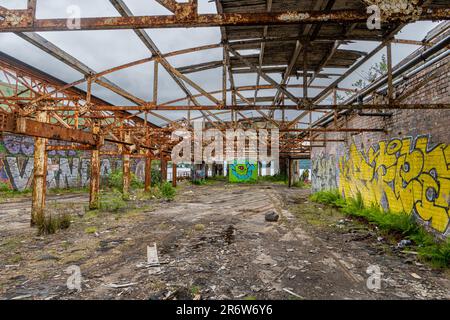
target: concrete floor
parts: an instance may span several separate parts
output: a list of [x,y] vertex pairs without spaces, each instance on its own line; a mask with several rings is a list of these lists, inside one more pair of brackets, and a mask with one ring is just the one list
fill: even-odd
[[[431,268],[418,262],[415,255],[396,251],[393,243],[379,238],[377,232],[358,222],[347,220],[336,210],[308,202],[309,190],[291,189],[279,184],[231,185],[220,181],[207,186],[195,186],[185,183],[179,186],[176,201],[169,202],[153,199],[130,201],[128,209],[117,213],[104,212],[83,214],[88,199],[86,194],[71,194],[51,197],[48,201],[49,210],[72,213],[73,222],[69,229],[48,236],[36,236],[36,230],[29,227],[30,199],[13,199],[0,205],[0,298],[5,299],[255,299],[450,299],[450,277],[448,273]],[[68,290],[66,283],[71,274],[65,272],[69,266],[79,266],[82,278],[82,292]],[[367,269],[371,266],[378,266],[382,273],[381,288],[374,291],[367,288]],[[156,243],[161,268],[147,267],[147,247]],[[265,213],[275,211],[281,216],[278,222],[265,222]]]

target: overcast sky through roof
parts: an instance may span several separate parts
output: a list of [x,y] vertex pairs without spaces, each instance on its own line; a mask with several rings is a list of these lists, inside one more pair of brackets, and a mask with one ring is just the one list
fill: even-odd
[[[132,30],[107,30],[100,31],[43,32],[39,34],[96,71],[100,71],[152,55]],[[81,74],[12,33],[0,33],[0,50],[20,60],[67,82],[71,82],[82,78]],[[176,29],[146,29],[148,34],[163,53],[202,45],[220,43],[220,28],[196,28],[186,29],[178,28]],[[38,0],[37,18],[57,18],[68,17],[67,8],[74,5],[80,7],[82,17],[120,16],[108,0]],[[107,78],[136,96],[148,101],[152,99],[153,83],[153,63],[148,63],[109,74]],[[222,59],[222,49],[218,48],[169,58],[168,60],[175,68],[183,66]],[[186,96],[183,92],[161,66],[159,67],[159,79],[158,102],[162,103]],[[186,75],[207,91],[221,90],[222,70],[218,68]],[[135,15],[162,15],[171,13],[153,0],[124,0],[126,4]],[[408,25],[396,36],[403,39],[422,40],[437,23],[426,21]],[[95,95],[117,105],[132,105],[131,102],[102,87],[95,85],[92,90]],[[341,83],[339,87],[351,87],[352,83],[361,78],[371,65],[381,59],[382,51],[370,60],[353,75]],[[413,45],[393,44],[394,65],[418,48]],[[352,44],[340,47],[368,52],[375,48],[379,43],[358,41]],[[235,75],[236,86],[256,84],[256,74]],[[25,9],[27,0],[0,0],[0,5],[10,9]],[[205,0],[199,0],[199,13],[216,13],[215,3]],[[186,116],[186,112],[180,111],[161,112],[165,117],[175,120]],[[328,85],[334,81],[335,77],[328,79],[316,79],[313,84],[318,85]],[[275,90],[259,91],[258,96],[274,96]],[[160,119],[149,115],[149,120],[160,125],[166,124]],[[286,115],[290,120],[299,113],[294,111],[287,111]],[[242,113],[248,117],[258,116],[257,112],[247,111]],[[302,89],[288,89],[301,98]],[[345,73],[344,69],[324,69],[336,73]],[[303,80],[291,78],[290,84],[300,84]],[[200,97],[199,103],[212,104],[209,100]],[[269,74],[277,81],[281,81],[281,75]],[[253,92],[247,91],[242,95],[253,98]],[[319,90],[310,89],[312,96],[319,94]],[[201,114],[192,111],[192,117]],[[188,86],[195,95],[196,90]],[[225,120],[229,119],[228,115],[221,118]],[[263,79],[260,84],[267,84]],[[217,98],[221,98],[220,93]]]

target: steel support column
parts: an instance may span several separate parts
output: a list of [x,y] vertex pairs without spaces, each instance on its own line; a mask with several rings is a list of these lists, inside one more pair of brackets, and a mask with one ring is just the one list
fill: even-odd
[[175,187],[177,186],[177,166],[174,162],[172,165],[172,186]]
[[[100,178],[100,149],[99,151],[100,146],[98,146],[92,150],[91,155],[91,165],[90,182],[89,207],[92,211],[99,208],[99,200]],[[99,124],[95,124],[93,128],[93,134],[98,134],[100,129],[98,125]]]
[[[45,207],[46,180],[47,172],[47,157],[46,148],[47,138],[35,138],[34,153],[34,164],[33,183],[32,198],[31,221],[32,226],[36,224],[42,223],[45,217],[44,213]],[[40,122],[47,122],[48,117],[47,112],[39,112],[37,115],[36,120]]]
[[[130,184],[131,180],[130,167],[130,155],[129,151],[125,148],[123,150],[123,194],[124,198],[128,197],[130,193]],[[130,142],[131,138],[129,132],[125,132],[125,140],[126,142]]]
[[151,167],[152,159],[148,156],[146,157],[145,170],[145,190],[146,192],[150,191],[151,185]]

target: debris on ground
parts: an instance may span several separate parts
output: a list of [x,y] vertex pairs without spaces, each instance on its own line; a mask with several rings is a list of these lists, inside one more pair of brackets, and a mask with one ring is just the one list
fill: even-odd
[[265,220],[269,222],[277,222],[279,219],[279,214],[274,211],[270,211],[265,214]]
[[[335,209],[317,210],[316,204],[308,201],[309,190],[289,189],[283,185],[264,187],[216,183],[206,188],[190,185],[179,185],[180,191],[173,202],[161,202],[157,199],[136,200],[132,212],[87,214],[74,218],[70,228],[50,236],[38,236],[29,226],[30,203],[25,201],[8,204],[1,217],[0,244],[0,299],[149,299],[153,300],[214,299],[411,299],[450,299],[448,275],[419,263],[416,255],[392,248],[366,227],[346,218]],[[381,290],[371,291],[366,287],[367,267],[377,265],[383,275]],[[69,290],[66,285],[69,275],[63,271],[74,265],[81,269],[83,292]],[[88,195],[66,196],[82,211],[88,201]],[[269,213],[278,216],[277,223],[265,223],[264,217]],[[83,231],[89,227],[97,229],[99,238]],[[344,229],[332,227],[340,221]]]

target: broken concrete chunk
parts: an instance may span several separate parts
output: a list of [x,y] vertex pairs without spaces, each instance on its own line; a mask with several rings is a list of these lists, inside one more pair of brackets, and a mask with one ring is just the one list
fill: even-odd
[[279,220],[279,216],[275,211],[271,211],[267,213],[266,212],[265,219],[266,221],[271,222],[277,222]]

